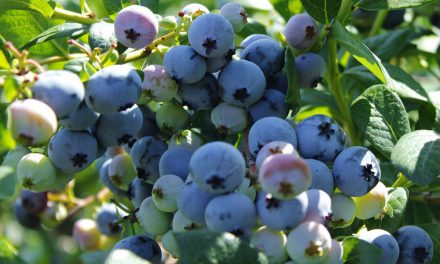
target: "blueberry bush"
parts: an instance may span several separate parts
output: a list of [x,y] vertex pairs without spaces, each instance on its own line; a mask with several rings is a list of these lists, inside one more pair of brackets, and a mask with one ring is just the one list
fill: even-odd
[[0,263],[135,264],[157,263],[208,264],[212,263],[329,264],[349,263],[364,264],[417,264],[440,263],[440,20],[439,0],[205,0],[201,2],[161,0],[0,0]]

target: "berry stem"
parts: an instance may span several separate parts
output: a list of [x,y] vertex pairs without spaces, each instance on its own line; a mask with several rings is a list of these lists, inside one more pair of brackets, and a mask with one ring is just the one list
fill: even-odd
[[403,187],[404,187],[409,184],[410,184],[410,181],[405,177],[403,173],[399,173],[399,175],[396,181],[393,183],[392,188]]
[[90,25],[94,23],[99,22],[100,21],[93,16],[95,15],[89,14],[81,14],[74,12],[55,7],[54,12],[52,16],[52,18],[61,19],[72,22],[75,22],[83,24]]
[[358,145],[359,141],[358,132],[354,126],[351,117],[351,111],[349,105],[345,99],[341,88],[340,79],[339,65],[338,61],[337,44],[330,33],[328,41],[329,65],[329,78],[330,90],[333,95],[334,96],[338,106],[341,118],[342,118],[348,131],[349,136],[351,140],[352,145]]
[[150,44],[144,48],[139,50],[136,50],[132,52],[125,54],[121,55],[118,60],[118,64],[121,64],[133,61],[150,55],[154,49],[155,49],[162,43],[170,39],[174,38],[177,33],[177,31],[172,31],[156,39]]
[[38,62],[40,65],[44,65],[57,62],[60,62],[73,59],[80,58],[84,58],[88,57],[84,54],[80,53],[76,54],[70,54],[66,57],[67,56],[54,56],[39,60]]
[[381,28],[383,23],[384,22],[387,15],[388,14],[388,10],[382,10],[380,11],[379,11],[376,17],[373,25],[371,30],[369,34],[369,38],[370,37],[377,35]]

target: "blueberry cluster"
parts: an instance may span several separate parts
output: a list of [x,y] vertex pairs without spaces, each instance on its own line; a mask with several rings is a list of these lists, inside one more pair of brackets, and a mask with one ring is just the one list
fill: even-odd
[[[179,14],[179,21],[192,20],[188,28],[188,43],[170,47],[163,56],[163,65],[153,64],[144,67],[141,78],[137,70],[127,65],[114,65],[100,69],[89,78],[85,85],[76,74],[65,70],[52,70],[41,74],[31,88],[33,99],[17,100],[9,106],[10,128],[14,137],[22,146],[8,153],[3,163],[16,168],[17,177],[23,189],[15,205],[16,218],[24,227],[37,228],[41,222],[47,227],[53,227],[69,216],[61,203],[48,202],[48,195],[55,195],[80,173],[89,170],[96,174],[102,184],[114,198],[111,203],[103,203],[93,212],[94,218],[78,218],[73,227],[73,236],[83,250],[93,250],[101,247],[104,239],[113,238],[120,239],[124,220],[139,224],[145,234],[128,236],[111,246],[110,258],[116,257],[118,251],[126,250],[153,263],[160,263],[162,256],[159,240],[168,253],[176,257],[181,255],[173,233],[205,228],[212,231],[232,233],[266,255],[270,263],[342,263],[343,252],[340,242],[330,235],[332,230],[349,226],[357,218],[363,220],[381,217],[386,211],[389,191],[382,182],[378,158],[363,146],[347,146],[346,134],[336,121],[325,115],[312,115],[295,124],[288,116],[289,110],[285,101],[288,88],[284,67],[284,47],[272,37],[256,34],[248,36],[236,48],[235,35],[247,24],[247,13],[240,4],[231,3],[223,6],[218,14],[213,14],[201,4],[189,4]],[[433,243],[428,234],[417,226],[404,226],[393,235],[383,230],[375,229],[360,233],[358,237],[382,249],[381,263],[427,263],[433,258]],[[319,54],[307,52],[316,42],[320,29],[311,16],[305,13],[293,16],[287,23],[283,32],[287,44],[302,53],[295,58],[299,88],[314,88],[322,81],[325,73],[325,62]],[[141,49],[151,44],[158,33],[158,19],[147,7],[133,5],[123,9],[117,14],[113,29],[107,22],[92,26],[96,30],[114,32],[114,40],[128,48]],[[95,39],[98,46],[103,42]]]

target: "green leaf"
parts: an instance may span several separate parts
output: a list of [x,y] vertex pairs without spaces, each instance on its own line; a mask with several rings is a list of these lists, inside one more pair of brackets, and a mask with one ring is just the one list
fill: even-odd
[[7,264],[26,264],[18,255],[18,251],[5,237],[1,236],[0,237],[0,263]]
[[4,80],[4,82],[3,87],[0,87],[0,103],[11,103],[17,98],[18,94],[18,89],[20,89],[20,82],[17,76],[7,76]]
[[392,58],[398,54],[404,49],[406,44],[410,43],[411,40],[415,39],[418,35],[411,29],[398,29],[389,32],[372,37],[365,39],[363,43],[383,61],[388,61]]
[[279,0],[270,0],[275,9],[285,20],[286,21],[288,21],[292,15],[289,8],[289,2],[291,1]]
[[309,14],[316,20],[324,24],[330,24],[331,20],[337,15],[341,5],[342,0],[300,0],[304,8],[307,12]]
[[409,180],[418,185],[426,185],[428,184],[440,176],[440,136],[435,132],[428,130],[418,130],[405,135],[397,143],[391,154],[391,161],[395,167],[399,169]]
[[382,251],[376,246],[367,242],[354,237],[347,237],[342,241],[343,251],[343,263],[348,264],[376,264],[380,262]]
[[91,264],[100,263],[104,263],[106,259],[110,252],[111,251],[94,251],[92,252],[88,252],[81,254],[81,261],[85,264]]
[[45,42],[50,40],[55,39],[66,37],[75,39],[80,37],[88,32],[89,26],[77,23],[65,23],[63,24],[57,25],[46,30],[28,42],[20,48],[21,50],[26,49],[37,44]]
[[426,202],[421,202],[410,200],[409,200],[406,208],[403,221],[403,225],[411,225],[423,223],[431,223],[433,218],[427,205]]
[[389,158],[396,142],[404,135],[410,132],[410,126],[406,111],[404,106],[398,95],[383,85],[375,85],[366,90],[363,94],[354,101],[351,109],[354,123],[358,126],[361,132],[369,142],[385,156]]
[[383,229],[391,233],[393,233],[400,227],[403,220],[404,215],[409,196],[409,191],[401,187],[397,188],[389,191],[389,197],[386,212],[382,219],[370,219],[364,222],[368,229]]
[[247,23],[240,32],[237,33],[240,37],[245,38],[250,35],[255,34],[267,34],[266,29],[266,27],[262,24],[261,23],[249,18]]
[[440,250],[438,250],[440,247],[440,225],[436,223],[437,224],[415,224],[418,226],[428,233],[433,242],[434,251],[433,258],[431,262],[432,263],[440,263]]
[[396,93],[401,97],[427,102],[429,100],[429,96],[425,89],[409,74],[397,66],[389,64],[384,65],[391,78],[395,81],[393,87]]
[[[50,20],[38,13],[19,10],[0,10],[0,34],[6,39],[14,43],[15,46],[20,47],[36,36],[60,22],[60,20]],[[29,49],[31,55],[41,56],[64,55],[67,51],[67,42],[59,40],[52,40],[54,41],[38,44]]]
[[206,264],[229,263],[269,263],[266,257],[255,249],[250,247],[248,243],[242,241],[233,235],[228,233],[221,233],[205,230],[193,230],[195,231],[179,232],[175,233],[176,240],[181,253],[179,263],[186,264],[202,263]]
[[401,9],[415,7],[435,2],[439,0],[361,0],[358,6],[363,9],[370,10],[377,10],[388,9],[386,10]]
[[294,57],[291,50],[288,47],[285,52],[285,62],[284,71],[286,76],[288,80],[288,89],[286,97],[286,102],[289,107],[295,115],[299,111],[301,104],[301,98],[300,89],[298,85],[297,75],[297,71]]
[[48,18],[52,16],[54,9],[49,3],[49,1],[45,0],[2,0],[0,3],[0,10],[18,10],[35,11]]
[[8,166],[0,166],[0,199],[7,199],[12,198],[14,194],[16,189],[17,182],[17,178],[15,174],[15,172],[13,168]]
[[380,59],[375,55],[371,52],[367,46],[361,42],[349,32],[345,28],[344,26],[337,21],[332,25],[332,32],[333,36],[338,43],[343,48],[350,53],[357,60],[368,69],[383,83],[387,83],[389,78],[388,74],[386,70],[381,63]]

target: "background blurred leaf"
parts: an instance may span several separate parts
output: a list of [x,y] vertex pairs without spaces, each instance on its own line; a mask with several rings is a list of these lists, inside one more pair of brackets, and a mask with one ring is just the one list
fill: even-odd
[[378,264],[381,257],[381,251],[378,247],[374,245],[354,237],[349,237],[342,240],[343,252],[343,259],[344,263],[349,264]]
[[285,55],[285,62],[284,71],[286,76],[288,80],[288,89],[286,97],[286,102],[291,110],[293,111],[293,114],[296,114],[298,112],[301,105],[301,97],[300,90],[297,79],[297,71],[294,57],[291,50],[288,48],[286,48]]
[[4,11],[9,10],[20,10],[35,11],[48,18],[52,16],[54,9],[49,3],[49,1],[45,0],[2,0],[0,3],[0,10]]
[[7,199],[12,198],[14,194],[16,189],[17,181],[17,177],[16,177],[14,169],[12,167],[4,166],[0,166],[0,199]]
[[386,9],[390,10],[395,9],[400,9],[420,6],[438,1],[439,0],[361,0],[358,6],[364,9],[369,10],[377,10]]
[[330,21],[337,15],[341,5],[342,1],[343,0],[301,0],[301,4],[302,3],[304,8],[307,12],[309,14],[316,20],[324,24],[330,24]]

